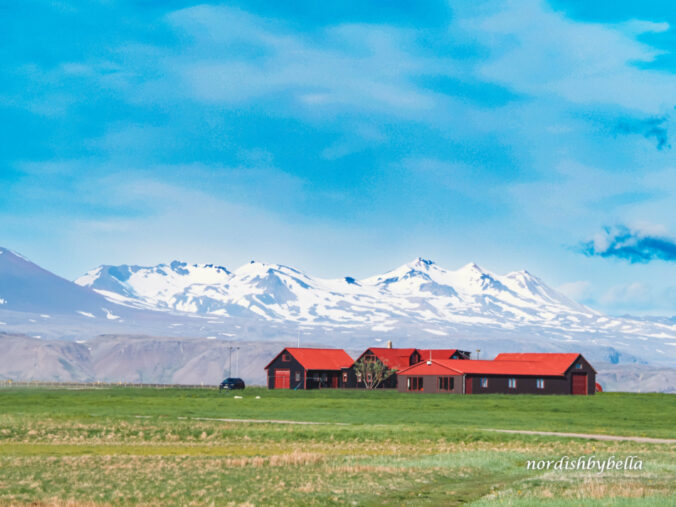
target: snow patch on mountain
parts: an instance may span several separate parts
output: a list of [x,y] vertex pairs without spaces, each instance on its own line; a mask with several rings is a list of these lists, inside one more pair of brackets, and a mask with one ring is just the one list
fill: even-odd
[[349,277],[334,279],[314,278],[293,267],[253,261],[231,272],[222,266],[191,264],[177,261],[156,266],[100,266],[76,280],[77,284],[93,289],[113,302],[134,306],[208,316],[244,316],[253,314],[269,321],[326,326],[366,326],[379,329],[404,321],[408,323],[479,325],[507,329],[533,325],[550,328],[565,328],[577,331],[622,324],[572,300],[546,285],[543,281],[524,270],[499,276],[471,262],[455,271],[442,268],[430,260],[419,258],[382,274],[360,280]]

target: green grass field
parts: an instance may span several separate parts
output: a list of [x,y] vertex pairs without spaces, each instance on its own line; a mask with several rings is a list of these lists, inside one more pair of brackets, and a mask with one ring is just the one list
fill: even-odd
[[[589,397],[415,395],[394,392],[324,391],[299,392],[250,389],[232,394],[212,390],[115,388],[101,389],[58,389],[12,388],[0,390],[0,504],[66,505],[131,504],[175,505],[244,504],[344,505],[403,504],[452,505],[463,503],[537,505],[675,504],[676,446],[672,444],[617,442],[495,433],[486,428],[598,433],[676,439],[676,397],[671,395],[607,393]],[[635,456],[643,462],[643,470],[617,471],[527,471],[526,461],[536,459],[558,459],[565,455],[574,458],[593,455],[597,458]],[[309,425],[216,421],[220,418],[319,422],[327,424]]]

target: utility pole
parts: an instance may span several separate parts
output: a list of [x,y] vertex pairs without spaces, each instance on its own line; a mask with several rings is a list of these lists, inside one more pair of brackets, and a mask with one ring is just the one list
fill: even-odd
[[239,367],[239,351],[240,347],[237,347],[235,348],[236,352],[236,373],[238,377],[240,376]]
[[480,356],[480,351],[481,351],[480,349],[476,349],[477,356],[476,359],[479,360]]
[[228,378],[232,377],[232,368],[231,370],[232,362],[232,352],[234,348],[233,346],[229,346],[228,348],[229,352],[229,359],[228,374]]

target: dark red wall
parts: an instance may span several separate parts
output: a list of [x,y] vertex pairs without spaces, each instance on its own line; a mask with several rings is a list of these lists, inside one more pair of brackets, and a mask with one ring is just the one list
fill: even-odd
[[[594,369],[581,355],[571,366],[563,377],[548,376],[542,377],[511,375],[465,375],[471,381],[472,394],[572,394],[572,374],[577,373],[587,373],[588,394],[594,394],[596,379]],[[437,392],[436,376],[412,375],[424,377],[424,392]],[[406,388],[408,375],[398,375],[398,391],[407,392]],[[459,376],[455,383],[456,387],[453,392],[462,393],[463,377]],[[516,378],[516,388],[512,389],[508,387],[508,378]],[[536,384],[538,378],[544,379],[544,389],[537,389]],[[481,388],[481,381],[484,377],[488,379],[488,388]],[[576,368],[577,364],[581,364],[581,368]]]
[[273,361],[270,365],[267,371],[268,377],[268,389],[274,389],[274,384],[275,370],[279,369],[284,370],[290,370],[290,389],[294,389],[299,383],[295,381],[295,376],[296,372],[300,372],[301,378],[299,389],[304,389],[304,375],[305,371],[302,365],[289,353],[290,361],[282,361],[282,357],[283,353],[280,353]]

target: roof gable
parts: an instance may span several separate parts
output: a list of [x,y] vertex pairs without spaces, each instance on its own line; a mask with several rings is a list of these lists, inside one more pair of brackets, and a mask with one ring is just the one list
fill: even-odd
[[457,349],[417,349],[420,354],[422,360],[426,360],[449,359],[457,352]]
[[433,361],[423,361],[409,367],[397,373],[399,374],[412,375],[461,375],[462,373],[445,364],[443,364],[439,361],[431,360]]
[[391,348],[371,347],[364,352],[360,357],[361,358],[370,351],[374,355],[386,366],[391,369],[395,369],[400,371],[409,367],[410,365],[410,357],[418,349],[412,348]]

